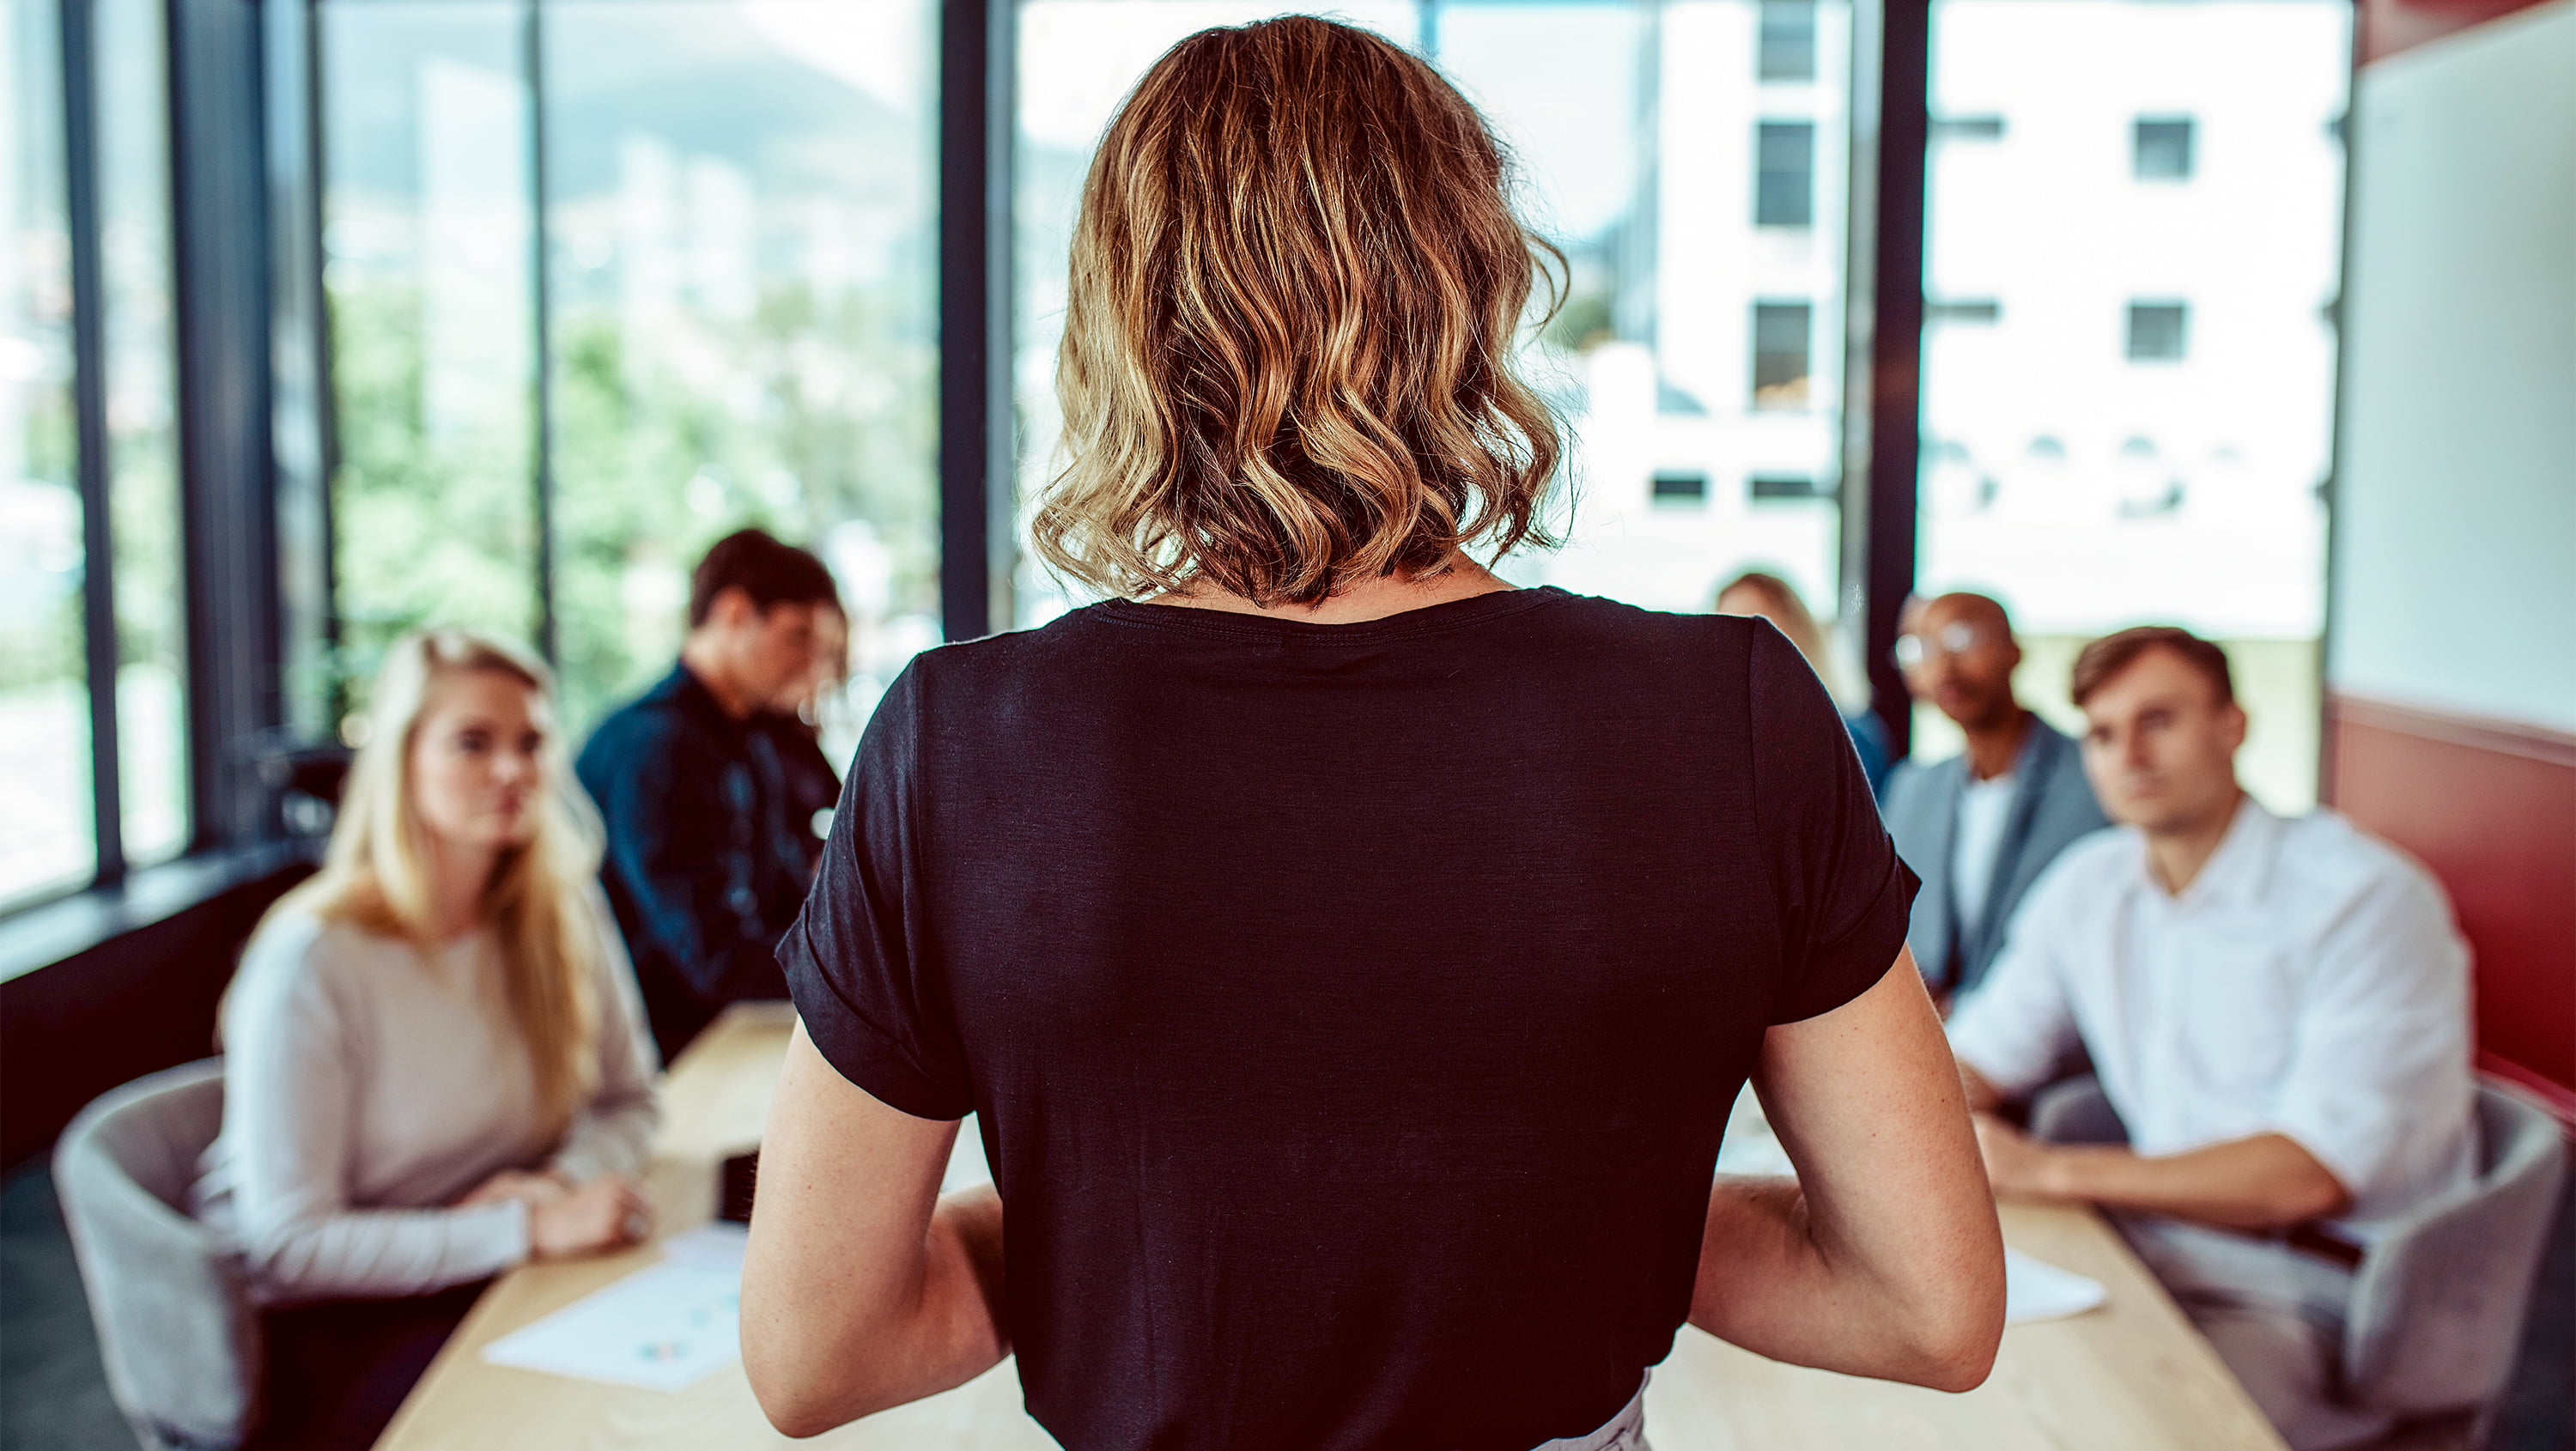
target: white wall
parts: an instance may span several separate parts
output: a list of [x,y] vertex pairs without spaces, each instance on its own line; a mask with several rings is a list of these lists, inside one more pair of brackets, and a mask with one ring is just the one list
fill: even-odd
[[2364,69],[2357,86],[2354,195],[2327,678],[2338,691],[2576,732],[2576,0],[2559,0],[2404,52]]

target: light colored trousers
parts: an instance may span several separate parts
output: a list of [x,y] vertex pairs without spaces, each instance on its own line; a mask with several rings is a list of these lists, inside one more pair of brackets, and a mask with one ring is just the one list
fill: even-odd
[[2390,1429],[2394,1417],[2353,1407],[2341,1396],[2341,1348],[2354,1279],[2351,1270],[2282,1244],[2155,1217],[2114,1215],[2121,1232],[2295,1451],[2331,1451],[2373,1440]]
[[1640,1390],[1624,1408],[1605,1425],[1586,1436],[1551,1440],[1534,1451],[1651,1451],[1643,1433],[1645,1387],[1641,1385]]

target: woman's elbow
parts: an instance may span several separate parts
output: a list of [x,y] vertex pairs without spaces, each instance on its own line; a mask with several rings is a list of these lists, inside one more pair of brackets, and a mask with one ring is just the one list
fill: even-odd
[[1990,1376],[1999,1348],[2002,1325],[1999,1313],[1990,1325],[1964,1329],[1920,1346],[1921,1363],[1918,1373],[1905,1378],[1927,1388],[1952,1393],[1962,1393],[1976,1389]]
[[803,1368],[782,1362],[783,1357],[763,1351],[751,1336],[745,1335],[742,1346],[744,1369],[751,1389],[766,1418],[779,1433],[793,1439],[805,1439],[836,1429],[864,1412],[849,1404],[850,1387],[845,1378],[829,1385]]
[[1924,1301],[1912,1318],[1909,1365],[1899,1380],[1956,1394],[1975,1389],[1991,1375],[2005,1323],[2005,1282],[1999,1244],[1993,1253],[1977,1256],[1978,1262]]
[[784,1437],[800,1440],[823,1434],[847,1423],[849,1417],[837,1414],[813,1397],[786,1393],[774,1387],[765,1387],[756,1376],[752,1381],[755,1397],[773,1428]]
[[890,1391],[860,1367],[883,1366],[893,1355],[892,1349],[870,1350],[846,1344],[831,1355],[812,1354],[810,1337],[800,1339],[789,1327],[775,1326],[764,1332],[749,1318],[742,1324],[741,1353],[747,1381],[765,1416],[780,1434],[796,1439],[817,1436],[908,1399]]

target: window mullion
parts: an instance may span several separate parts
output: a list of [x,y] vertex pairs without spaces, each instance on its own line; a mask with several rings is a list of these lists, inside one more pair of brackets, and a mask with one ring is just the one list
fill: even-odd
[[116,683],[118,663],[105,385],[104,285],[99,212],[92,0],[62,0],[60,28],[66,164],[66,212],[73,296],[74,398],[78,480],[83,512],[83,607],[92,782],[96,884],[115,885],[125,877]]

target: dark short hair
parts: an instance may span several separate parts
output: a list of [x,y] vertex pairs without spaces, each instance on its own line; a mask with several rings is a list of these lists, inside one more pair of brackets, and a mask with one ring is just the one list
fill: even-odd
[[2210,683],[2220,704],[2230,704],[2235,700],[2229,661],[2221,647],[2177,626],[2148,625],[2129,628],[2091,642],[2080,653],[2072,669],[2071,694],[2074,704],[2081,709],[2088,698],[2150,650],[2169,650]]
[[746,528],[725,536],[708,549],[693,573],[688,622],[691,628],[704,624],[718,595],[726,589],[740,589],[763,614],[780,605],[824,605],[841,609],[836,585],[828,569],[811,552],[784,543],[759,528]]

